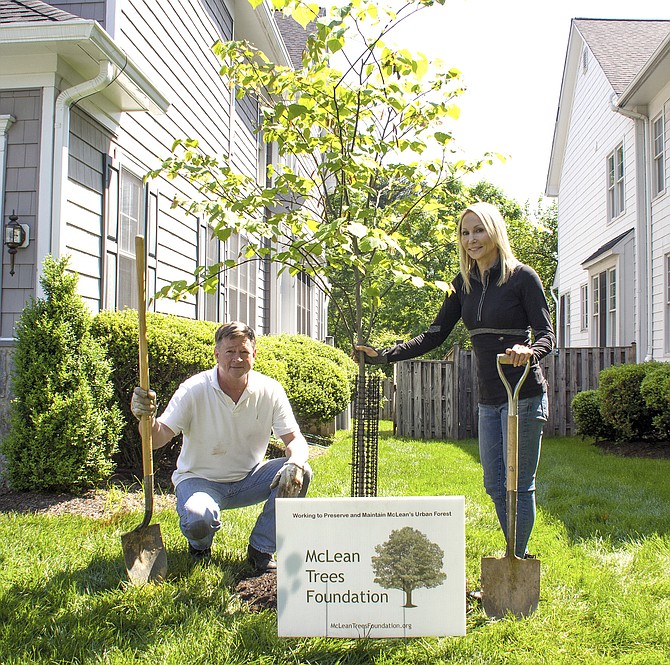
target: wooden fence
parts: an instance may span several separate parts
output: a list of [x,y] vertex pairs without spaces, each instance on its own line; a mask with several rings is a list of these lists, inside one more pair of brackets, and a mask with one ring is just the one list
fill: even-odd
[[[415,360],[396,363],[394,380],[390,380],[385,389],[389,395],[387,409],[381,417],[393,419],[397,435],[415,438],[459,440],[476,437],[478,432],[477,419],[478,394],[476,368],[471,351],[455,347],[446,360]],[[570,404],[576,392],[597,388],[600,371],[612,365],[636,362],[636,351],[634,345],[627,347],[593,347],[560,349],[545,358],[541,363],[547,381],[550,415],[544,431],[546,436],[567,436],[576,434]]]

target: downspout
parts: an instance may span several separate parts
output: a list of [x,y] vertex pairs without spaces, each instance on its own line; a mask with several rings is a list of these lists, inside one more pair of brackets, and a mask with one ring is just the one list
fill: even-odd
[[[645,197],[644,214],[644,223],[646,234],[646,269],[647,327],[647,351],[644,360],[646,362],[653,360],[653,315],[651,282],[652,262],[652,227],[651,190],[651,168],[649,156],[650,118],[643,114],[618,107],[614,101],[617,95],[612,95],[610,102],[613,111],[631,119],[643,122],[643,150],[644,172],[644,193]],[[638,293],[642,294],[642,285],[638,283]]]
[[107,59],[100,62],[99,76],[63,90],[58,96],[55,103],[52,207],[51,230],[51,253],[54,258],[60,258],[65,252],[66,247],[61,227],[65,216],[67,194],[65,185],[68,177],[70,110],[73,105],[82,99],[96,93],[105,88],[118,76],[119,69]]
[[555,305],[555,331],[557,339],[558,337],[558,327],[560,322],[559,317],[560,313],[559,308],[558,288],[553,284],[550,288],[550,292]]

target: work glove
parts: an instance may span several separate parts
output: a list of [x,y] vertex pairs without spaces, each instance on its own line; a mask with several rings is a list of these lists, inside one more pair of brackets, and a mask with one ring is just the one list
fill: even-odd
[[135,387],[131,400],[131,410],[134,416],[139,420],[144,416],[151,417],[155,416],[157,409],[156,393],[152,390],[145,390],[139,387]]
[[[388,360],[383,349],[379,349],[368,345],[358,345],[354,347],[354,360],[358,361],[358,351],[364,351],[364,362],[367,364],[387,364]],[[365,349],[371,350],[375,355],[368,355]]]
[[277,498],[292,498],[298,496],[302,488],[304,471],[303,467],[291,462],[287,462],[276,474],[270,486],[270,490],[278,486]]

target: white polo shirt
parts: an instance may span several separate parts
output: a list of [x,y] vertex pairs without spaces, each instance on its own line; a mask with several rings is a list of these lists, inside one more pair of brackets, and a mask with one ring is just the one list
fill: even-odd
[[219,482],[233,482],[243,479],[265,456],[271,431],[278,437],[299,430],[284,388],[276,380],[252,370],[249,374],[247,387],[237,403],[221,390],[217,377],[217,366],[185,380],[175,393],[159,420],[176,434],[183,433],[183,444],[172,479],[174,485],[189,477],[197,477]]

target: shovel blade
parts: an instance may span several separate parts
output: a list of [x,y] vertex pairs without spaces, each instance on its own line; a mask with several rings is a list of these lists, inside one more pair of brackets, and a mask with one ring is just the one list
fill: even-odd
[[134,584],[143,584],[149,582],[160,582],[164,580],[167,574],[167,558],[162,538],[159,524],[152,524],[145,527],[141,527],[125,534],[121,537],[125,563],[130,581]]
[[509,556],[501,559],[490,557],[482,558],[481,574],[482,592],[482,604],[487,617],[499,619],[508,614],[512,614],[518,618],[527,617],[536,610],[539,602],[540,588],[540,561],[536,559],[521,559]]

